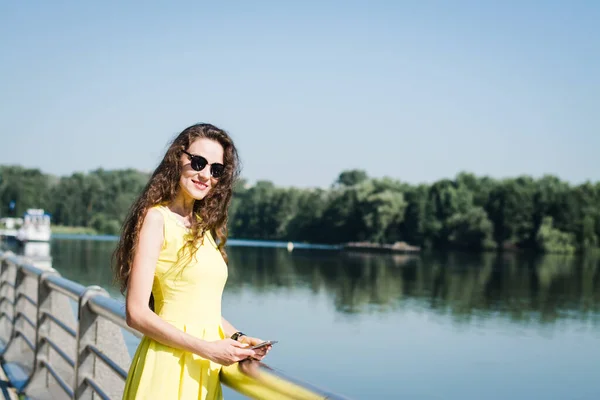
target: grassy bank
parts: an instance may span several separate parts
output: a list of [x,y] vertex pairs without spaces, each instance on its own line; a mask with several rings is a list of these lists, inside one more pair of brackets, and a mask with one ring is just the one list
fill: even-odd
[[88,227],[67,226],[59,225],[52,225],[51,229],[52,233],[59,234],[73,234],[92,235],[96,235],[99,233],[95,229]]

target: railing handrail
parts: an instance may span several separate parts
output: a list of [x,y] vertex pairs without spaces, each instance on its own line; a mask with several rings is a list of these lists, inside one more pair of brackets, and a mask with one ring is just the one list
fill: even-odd
[[3,251],[0,251],[0,259],[4,258],[7,261],[15,265],[17,265],[28,275],[32,276],[36,276],[40,275],[43,271],[42,269],[38,268],[31,264],[24,262],[15,255],[11,253],[7,253]]
[[[44,270],[26,262],[13,254],[0,250],[0,288],[4,282],[4,265],[11,265],[15,267],[16,275],[14,285],[7,281],[7,286],[13,288],[14,300],[0,294],[0,305],[5,299],[13,308],[13,313],[10,339],[0,356],[2,356],[15,338],[22,337],[34,352],[35,358],[33,368],[27,380],[22,386],[17,388],[19,392],[24,394],[34,375],[44,368],[56,380],[60,388],[73,399],[78,399],[88,388],[103,398],[110,398],[96,381],[94,376],[83,371],[83,358],[90,353],[122,379],[125,369],[113,360],[94,344],[83,340],[92,325],[96,324],[98,316],[110,322],[140,338],[144,335],[126,324],[125,304],[111,297],[99,286],[85,286],[60,276],[55,269]],[[287,376],[257,361],[247,361],[222,368],[221,377],[222,382],[233,389],[252,398],[263,399],[346,399],[341,396],[327,392]],[[54,291],[78,302],[77,328],[72,328],[58,317],[44,304]],[[71,359],[52,339],[47,333],[41,333],[40,329],[45,320],[49,320],[71,336],[75,331],[75,359]],[[21,297],[36,307],[37,321],[34,328],[36,337],[33,344],[21,329],[14,328],[16,320],[22,318],[30,325],[34,324],[24,313],[16,310]],[[74,376],[72,387],[57,373],[49,358],[40,353],[40,346],[48,345],[73,368]],[[38,285],[38,297],[35,302],[29,294],[19,291],[20,283],[26,276],[36,278]]]
[[87,288],[80,284],[69,280],[58,275],[50,275],[44,278],[45,283],[52,289],[57,291],[73,299],[74,300],[78,300],[85,292]]
[[143,335],[138,331],[130,327],[126,322],[126,313],[124,304],[110,297],[95,295],[97,296],[91,296],[88,302],[88,306],[93,312],[102,317],[127,330],[136,336],[141,338]]

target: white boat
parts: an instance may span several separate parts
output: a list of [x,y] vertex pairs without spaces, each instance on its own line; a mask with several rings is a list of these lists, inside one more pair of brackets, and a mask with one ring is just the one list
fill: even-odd
[[51,235],[51,219],[49,214],[42,209],[28,209],[23,218],[23,225],[17,230],[16,239],[20,242],[24,243],[31,242],[46,242],[50,241]]

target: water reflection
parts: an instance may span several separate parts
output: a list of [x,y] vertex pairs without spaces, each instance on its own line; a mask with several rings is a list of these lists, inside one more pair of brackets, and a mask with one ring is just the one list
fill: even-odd
[[[315,295],[324,294],[330,298],[337,311],[350,316],[363,313],[384,313],[406,307],[427,309],[440,314],[449,314],[458,321],[467,321],[473,318],[491,316],[523,321],[553,322],[561,318],[573,318],[592,321],[597,324],[600,320],[600,257],[581,257],[549,256],[535,257],[512,254],[499,255],[489,254],[476,255],[456,253],[415,257],[410,256],[352,253],[322,250],[295,250],[291,253],[284,249],[240,247],[233,247],[229,249],[230,264],[227,291],[231,294],[244,289],[260,293],[284,289],[308,289]],[[108,288],[112,295],[119,296],[117,288],[112,284],[109,262],[116,242],[84,240],[53,240],[51,249],[54,267],[67,277],[86,285],[99,284]]]
[[[271,353],[269,363],[290,375],[354,398],[396,399],[401,398],[438,399],[442,389],[444,398],[497,400],[509,398],[522,399],[597,399],[600,387],[594,376],[599,356],[600,290],[599,258],[549,256],[444,254],[412,257],[297,249],[290,253],[284,248],[231,247],[229,251],[230,265],[223,310],[227,316],[245,331],[280,340],[277,350]],[[119,294],[112,281],[109,263],[115,241],[101,241],[53,239],[50,246],[53,265],[64,276],[86,285],[97,284],[104,286],[117,298]],[[129,351],[134,352],[137,342],[129,341]],[[235,393],[227,393],[226,398],[237,399]],[[361,345],[357,362],[357,342]]]
[[50,242],[27,242],[22,244],[12,240],[8,241],[3,240],[0,244],[0,248],[9,250],[24,257],[29,262],[41,268],[52,268],[51,246]]
[[501,314],[517,320],[537,320],[550,322],[562,317],[585,318],[592,316],[597,320],[600,309],[599,258],[589,258],[554,256],[528,257],[514,254],[496,255],[446,254],[417,257],[330,252],[300,251],[290,255],[283,251],[268,249],[251,251],[231,251],[232,276],[229,285],[231,289],[248,284],[257,290],[267,290],[271,287],[307,285],[315,292],[325,291],[333,298],[337,311],[349,313],[380,312],[406,306],[427,308],[440,313],[450,313],[459,319],[486,314]]

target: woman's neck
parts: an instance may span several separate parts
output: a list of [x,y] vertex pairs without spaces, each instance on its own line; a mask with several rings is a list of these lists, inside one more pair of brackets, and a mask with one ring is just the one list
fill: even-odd
[[196,201],[192,198],[186,195],[180,191],[170,204],[168,206],[170,210],[184,218],[189,221],[191,221],[191,217],[193,212],[194,202]]

